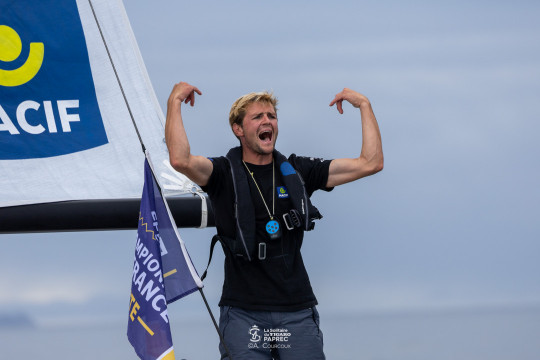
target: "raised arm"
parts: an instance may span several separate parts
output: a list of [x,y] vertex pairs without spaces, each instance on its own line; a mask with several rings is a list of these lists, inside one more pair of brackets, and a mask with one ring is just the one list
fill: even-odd
[[195,156],[190,153],[190,147],[183,123],[181,112],[182,103],[189,104],[193,106],[195,102],[195,93],[202,95],[201,91],[196,87],[184,82],[181,82],[175,85],[168,100],[165,130],[165,138],[169,153],[170,162],[174,169],[184,174],[198,185],[203,186],[207,184],[213,169],[212,163],[209,159],[202,156]]
[[327,186],[332,187],[353,181],[376,173],[382,170],[384,161],[383,156],[381,136],[378,125],[369,100],[364,95],[346,88],[337,94],[330,104],[330,106],[336,105],[340,114],[343,114],[342,104],[344,100],[360,110],[362,125],[362,143],[361,152],[358,158],[350,158],[334,159],[330,164]]

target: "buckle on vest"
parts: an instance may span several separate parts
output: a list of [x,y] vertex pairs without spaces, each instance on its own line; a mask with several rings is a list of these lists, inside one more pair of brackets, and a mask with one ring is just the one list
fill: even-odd
[[260,244],[259,242],[258,255],[258,259],[261,260],[265,260],[266,258],[266,244],[265,242],[261,242]]
[[301,227],[301,224],[300,215],[298,211],[294,209],[291,209],[289,213],[287,213],[283,214],[283,219],[286,226],[288,230],[292,230],[297,227]]

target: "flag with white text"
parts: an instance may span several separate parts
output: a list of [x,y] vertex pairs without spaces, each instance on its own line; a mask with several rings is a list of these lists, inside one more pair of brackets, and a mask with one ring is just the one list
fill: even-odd
[[197,290],[203,286],[201,281],[190,259],[184,244],[179,235],[174,221],[154,179],[150,165],[146,159],[144,173],[145,181],[141,203],[131,289],[128,324],[128,337],[138,356],[144,360],[157,359],[174,360],[174,354],[167,305],[172,302]]

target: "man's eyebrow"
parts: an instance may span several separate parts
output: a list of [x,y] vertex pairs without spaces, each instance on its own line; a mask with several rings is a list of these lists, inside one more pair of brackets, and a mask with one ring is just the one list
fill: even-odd
[[265,114],[271,115],[274,116],[278,117],[276,116],[278,115],[274,112],[269,111],[267,112],[262,112],[256,113],[252,115],[252,118]]

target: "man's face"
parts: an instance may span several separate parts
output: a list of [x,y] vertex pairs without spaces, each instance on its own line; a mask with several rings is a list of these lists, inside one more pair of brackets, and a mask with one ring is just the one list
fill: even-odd
[[271,104],[255,102],[248,106],[242,125],[236,128],[235,134],[243,140],[242,145],[260,155],[271,154],[274,148],[278,133],[277,116],[273,106]]

